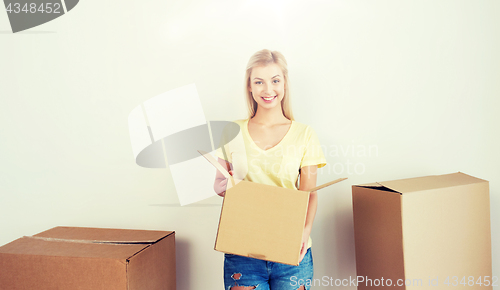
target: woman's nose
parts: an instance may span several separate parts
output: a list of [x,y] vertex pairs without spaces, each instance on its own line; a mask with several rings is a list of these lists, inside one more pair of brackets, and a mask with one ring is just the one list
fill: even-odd
[[269,95],[272,95],[273,93],[273,89],[271,85],[267,84],[265,86],[265,93]]

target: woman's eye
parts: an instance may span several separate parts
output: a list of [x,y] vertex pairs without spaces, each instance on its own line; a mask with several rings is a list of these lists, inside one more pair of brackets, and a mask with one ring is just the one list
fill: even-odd
[[279,83],[281,81],[277,80],[272,81],[275,83]]
[[254,83],[256,84],[262,84],[262,82],[261,81],[257,81],[257,82]]

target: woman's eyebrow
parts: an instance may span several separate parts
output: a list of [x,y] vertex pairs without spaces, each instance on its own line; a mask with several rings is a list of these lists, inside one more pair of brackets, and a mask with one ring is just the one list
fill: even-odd
[[[271,79],[278,77],[282,77],[279,75],[280,74],[273,76]],[[254,79],[263,80],[262,78],[261,78],[255,77],[252,79],[256,80]]]

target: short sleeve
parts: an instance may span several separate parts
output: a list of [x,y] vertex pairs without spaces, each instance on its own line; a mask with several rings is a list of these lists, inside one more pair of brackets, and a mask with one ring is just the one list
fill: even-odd
[[326,159],[324,155],[323,150],[320,143],[316,133],[310,126],[308,129],[308,137],[305,145],[305,149],[303,157],[301,161],[300,167],[310,166],[312,165],[316,165],[320,168],[326,166]]

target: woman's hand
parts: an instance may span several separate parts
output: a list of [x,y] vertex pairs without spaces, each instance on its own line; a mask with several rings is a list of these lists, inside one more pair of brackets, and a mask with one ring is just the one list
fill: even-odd
[[[216,176],[214,182],[214,190],[219,196],[224,197],[226,189],[227,189],[227,179],[224,175],[223,173],[218,170],[216,172]],[[228,171],[231,176],[233,175],[232,168],[232,164],[225,160],[220,158],[218,158],[218,162],[222,167]]]
[[[222,197],[226,196],[225,195],[228,180],[226,177],[219,182],[218,187],[219,191],[217,191],[217,194]],[[232,177],[233,175],[233,174],[232,170],[229,170],[229,173]]]
[[303,260],[304,257],[307,252],[308,248],[308,242],[310,234],[310,230],[306,228],[304,228],[302,239],[301,246],[300,256],[299,263]]

